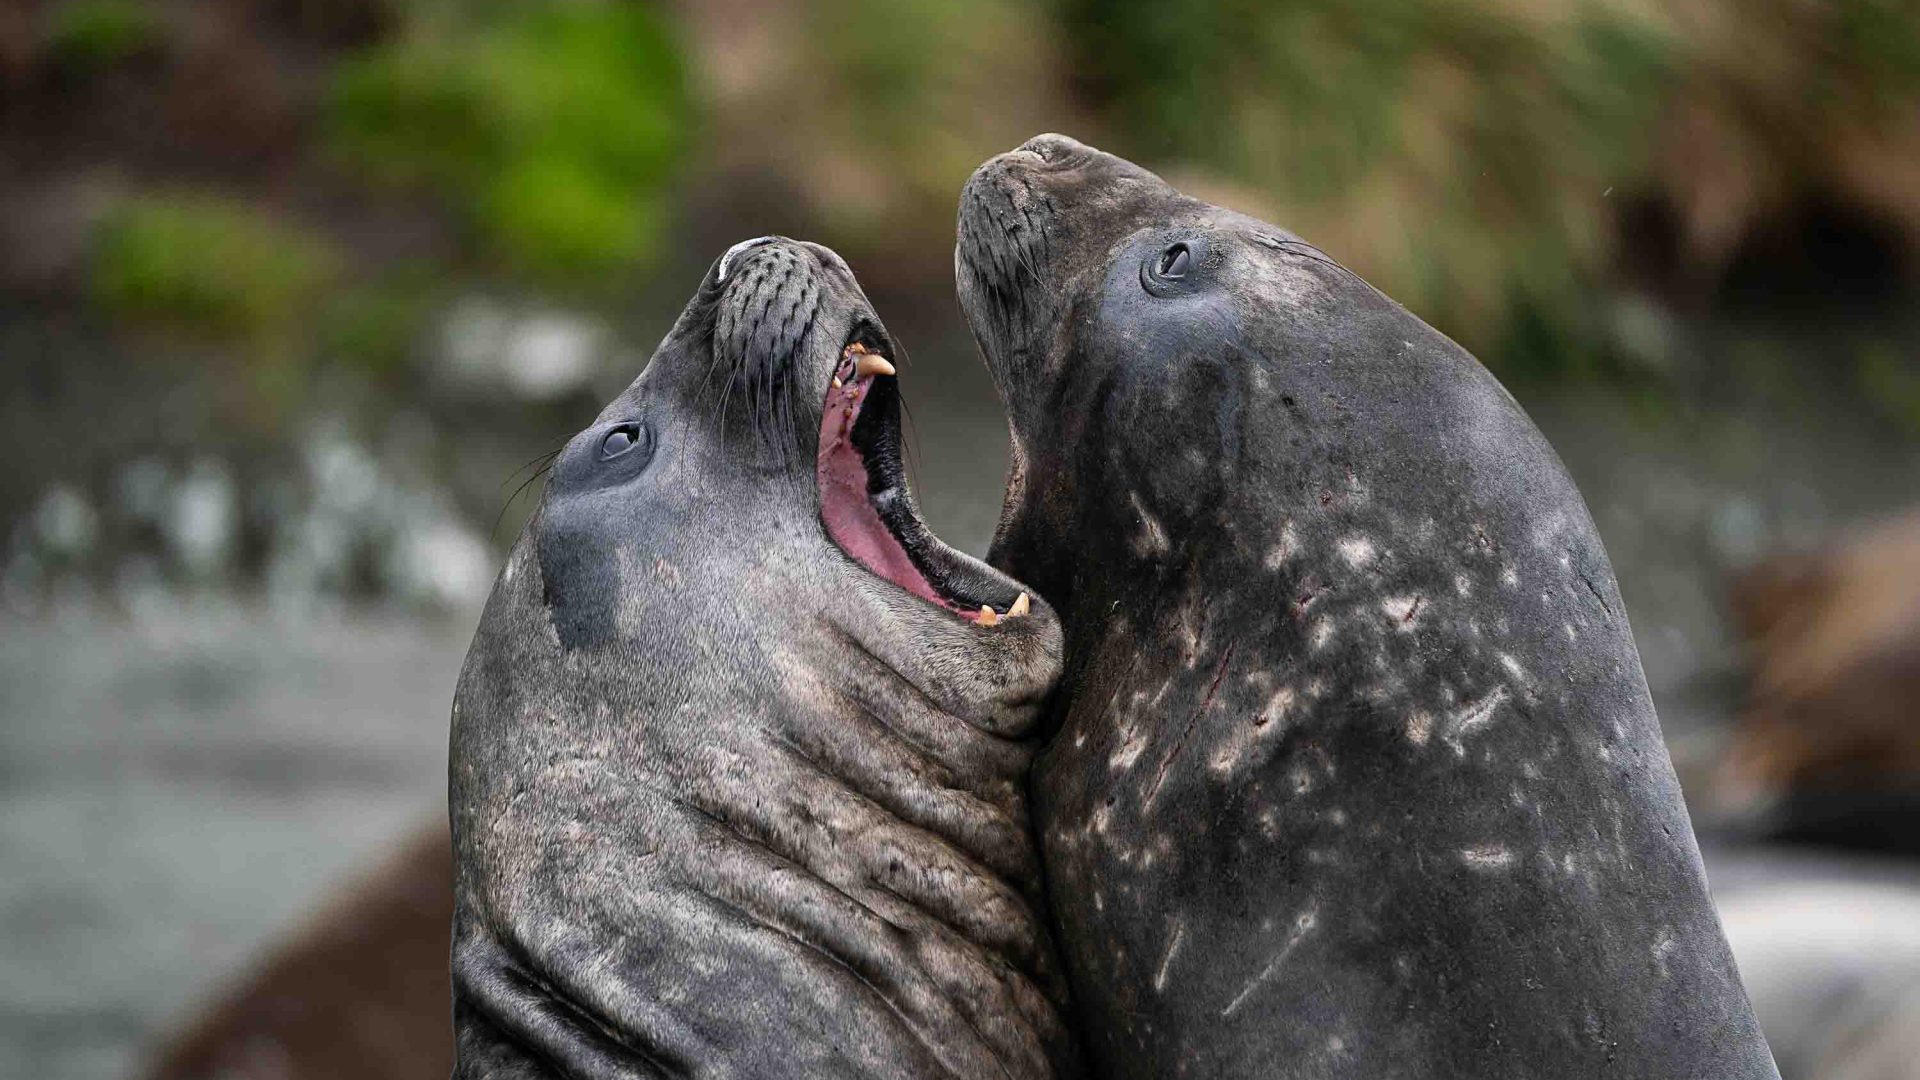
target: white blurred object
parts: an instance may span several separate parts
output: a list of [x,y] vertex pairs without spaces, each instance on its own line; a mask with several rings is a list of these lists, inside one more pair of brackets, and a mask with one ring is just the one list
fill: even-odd
[[58,556],[83,557],[91,550],[98,531],[98,517],[91,504],[75,489],[65,484],[56,484],[49,488],[37,506],[34,517],[38,537],[48,551]]
[[1920,1077],[1920,885],[1856,879],[1836,869],[1830,880],[1817,881],[1803,864],[1788,863],[1780,884],[1753,883],[1720,901],[1721,918],[1744,983],[1785,1080],[1913,1080]]
[[173,502],[165,524],[166,533],[176,555],[187,570],[200,577],[212,577],[226,566],[238,527],[235,484],[227,467],[215,459],[203,459],[196,462],[175,488]]
[[602,323],[587,317],[551,308],[518,313],[485,298],[464,298],[447,312],[442,333],[442,370],[460,382],[483,389],[502,387],[524,400],[550,401],[585,386],[598,370],[613,337]]
[[478,605],[490,590],[495,570],[495,557],[483,539],[462,525],[436,504],[430,503],[411,515],[395,534],[386,562],[386,580],[395,593],[413,601],[457,609]]

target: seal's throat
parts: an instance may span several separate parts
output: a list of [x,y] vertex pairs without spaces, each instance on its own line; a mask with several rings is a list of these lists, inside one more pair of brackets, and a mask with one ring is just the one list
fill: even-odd
[[[817,475],[822,521],[830,537],[841,549],[876,575],[963,618],[992,625],[1003,613],[969,595],[935,555],[939,542],[920,519],[907,486],[902,465],[896,368],[873,346],[857,338],[846,346],[826,394],[819,440]],[[1023,615],[1024,596],[1010,612]]]

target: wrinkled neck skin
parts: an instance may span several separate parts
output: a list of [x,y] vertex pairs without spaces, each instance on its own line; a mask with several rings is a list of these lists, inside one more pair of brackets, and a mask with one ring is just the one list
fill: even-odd
[[[1032,785],[1051,902],[1091,1070],[1111,1077],[1428,1077],[1777,1076],[1726,948],[1609,563],[1583,504],[1558,460],[1510,396],[1466,353],[1315,250],[1271,226],[1185,199],[1130,165],[1066,140],[1036,143],[976,173],[961,214],[962,304],[1008,401],[1016,445],[1010,496],[989,560],[1042,590],[1065,622],[1068,660]],[[1142,290],[1143,269],[1175,242],[1192,243],[1204,268],[1158,296]],[[992,259],[1016,245],[1019,276],[996,276]]]
[[[787,456],[762,452],[740,407],[724,415],[699,383],[712,366],[703,343],[714,336],[691,309],[640,380],[563,454],[543,503],[500,574],[463,672],[454,710],[450,793],[458,870],[454,958],[459,1077],[608,1076],[1051,1077],[1075,1071],[1062,985],[1042,917],[1042,887],[1024,793],[1043,702],[1059,669],[1060,629],[1050,608],[982,627],[866,571],[826,536],[810,475],[816,444],[805,434]],[[605,480],[593,455],[608,425],[636,418],[645,426],[652,461]],[[937,555],[1004,608],[1022,586],[944,547]],[[820,425],[817,401],[790,429]],[[826,365],[799,382],[827,386]]]

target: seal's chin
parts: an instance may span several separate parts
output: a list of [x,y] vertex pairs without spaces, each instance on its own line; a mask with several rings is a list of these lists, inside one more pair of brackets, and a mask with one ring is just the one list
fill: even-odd
[[919,597],[973,621],[992,626],[1004,615],[1025,615],[1030,602],[1023,593],[1004,613],[972,595],[936,554],[943,546],[919,518],[906,484],[902,465],[896,369],[884,354],[884,344],[868,331],[858,329],[846,344],[826,393],[819,442],[817,473],[821,518],[830,537],[840,548],[874,574]]

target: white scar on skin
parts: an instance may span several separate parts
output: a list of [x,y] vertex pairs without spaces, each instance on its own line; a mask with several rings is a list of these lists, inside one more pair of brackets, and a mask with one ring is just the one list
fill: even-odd
[[1123,739],[1120,745],[1110,757],[1110,768],[1114,771],[1125,771],[1133,766],[1145,748],[1146,741],[1137,731],[1129,730]]
[[1329,620],[1324,617],[1315,622],[1311,630],[1311,643],[1313,648],[1318,649],[1324,647],[1333,635],[1333,628]]
[[1277,839],[1279,832],[1279,823],[1277,815],[1271,807],[1260,812],[1256,819],[1258,825],[1263,836],[1270,840]]
[[1657,934],[1650,951],[1662,978],[1668,977],[1667,957],[1673,952],[1677,945],[1672,929],[1667,927],[1662,927]]
[[1354,568],[1364,567],[1374,560],[1376,552],[1373,543],[1365,537],[1354,536],[1342,539],[1338,544],[1339,554]]
[[1406,737],[1414,746],[1424,746],[1429,740],[1433,726],[1433,716],[1424,710],[1414,710],[1409,714],[1406,724]]
[[1381,608],[1392,626],[1403,631],[1410,630],[1414,620],[1424,606],[1424,597],[1418,594],[1411,596],[1388,597],[1381,602]]
[[1496,845],[1462,850],[1459,857],[1470,867],[1481,870],[1496,870],[1508,868],[1514,860],[1513,854],[1507,849]]
[[1273,694],[1265,708],[1255,722],[1256,726],[1265,727],[1284,718],[1291,708],[1296,698],[1294,691],[1289,687],[1282,687]]
[[1311,791],[1313,784],[1312,774],[1302,766],[1296,765],[1289,772],[1289,776],[1296,795],[1304,795]]
[[1163,991],[1170,964],[1179,950],[1184,938],[1184,925],[1177,922],[1170,937],[1166,950],[1154,976],[1153,985],[1156,992]]
[[1282,687],[1271,695],[1265,707],[1246,724],[1235,724],[1210,759],[1210,768],[1218,775],[1230,774],[1248,749],[1259,740],[1269,738],[1286,728],[1284,721],[1296,697],[1292,688]]
[[1457,754],[1464,756],[1463,737],[1488,723],[1494,713],[1511,696],[1506,686],[1501,686],[1479,700],[1471,703],[1453,714],[1448,721],[1445,737]]
[[1317,905],[1310,905],[1295,918],[1294,928],[1283,945],[1256,976],[1244,986],[1222,1011],[1221,1016],[1226,1017],[1234,1013],[1255,990],[1272,977],[1286,958],[1313,928],[1317,919]]
[[1146,508],[1136,491],[1129,494],[1130,504],[1141,522],[1142,531],[1134,541],[1135,554],[1142,557],[1164,555],[1169,551],[1169,542],[1161,523]]
[[1282,528],[1278,539],[1265,556],[1264,565],[1267,570],[1278,570],[1295,555],[1298,549],[1297,537],[1292,524],[1288,522]]

